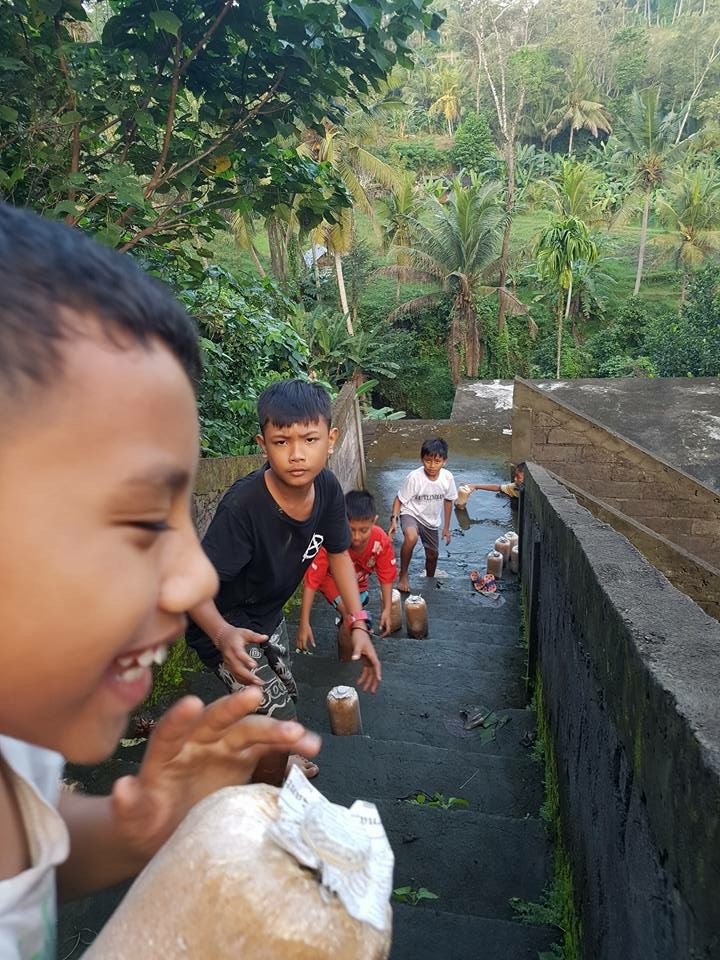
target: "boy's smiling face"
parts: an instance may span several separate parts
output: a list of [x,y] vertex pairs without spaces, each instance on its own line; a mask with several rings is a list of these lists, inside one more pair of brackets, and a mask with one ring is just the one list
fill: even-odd
[[149,693],[151,677],[148,661],[184,631],[186,610],[216,593],[217,579],[197,540],[189,510],[198,446],[196,407],[190,383],[178,362],[158,340],[144,347],[118,334],[119,346],[111,345],[87,323],[88,335],[74,337],[63,345],[65,368],[47,387],[28,387],[20,400],[0,401],[3,417],[0,427],[0,623],[3,633],[3,668],[0,674],[0,732],[60,751],[72,762],[94,763],[111,753],[126,726],[128,715]]

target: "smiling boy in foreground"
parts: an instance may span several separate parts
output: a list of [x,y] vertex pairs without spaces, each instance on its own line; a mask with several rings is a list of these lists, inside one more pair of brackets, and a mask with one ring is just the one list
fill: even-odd
[[73,898],[136,875],[197,801],[223,786],[246,782],[266,751],[317,753],[320,741],[295,722],[281,723],[253,714],[262,698],[254,688],[204,707],[196,697],[183,698],[163,717],[152,736],[139,774],[118,779],[111,797],[99,798],[59,790],[63,760],[93,765],[110,755],[125,730],[130,712],[146,698],[152,682],[151,665],[185,629],[185,611],[214,596],[218,581],[198,542],[190,517],[190,500],[197,460],[198,432],[194,386],[201,370],[193,323],[164,287],[139,271],[130,259],[98,246],[73,229],[0,204],[0,566],[3,667],[0,678],[0,951],[3,960],[43,960],[55,957],[55,880],[62,897]]

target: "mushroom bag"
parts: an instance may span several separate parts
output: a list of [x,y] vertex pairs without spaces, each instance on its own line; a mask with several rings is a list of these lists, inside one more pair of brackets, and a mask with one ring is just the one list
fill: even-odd
[[[386,960],[390,950],[392,913],[385,891],[379,912],[384,928],[352,917],[341,898],[323,883],[323,869],[309,869],[278,842],[277,831],[282,822],[281,789],[262,784],[222,789],[196,805],[164,846],[140,874],[119,907],[86,954],[86,960],[235,960]],[[336,851],[338,816],[350,815],[352,811],[331,804],[312,787],[319,800],[306,806],[309,814],[298,827],[304,839],[316,840],[320,861],[328,848],[348,857],[349,883],[355,882],[353,855],[364,841],[354,845],[342,831],[343,842]],[[304,794],[304,785],[291,777],[282,789]],[[330,809],[329,819],[323,815],[319,803]],[[388,845],[390,872],[392,877],[392,853]],[[324,832],[324,822],[330,822],[330,829]]]

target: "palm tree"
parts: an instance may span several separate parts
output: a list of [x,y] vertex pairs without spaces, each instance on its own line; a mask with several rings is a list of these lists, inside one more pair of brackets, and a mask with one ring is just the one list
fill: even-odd
[[682,270],[683,278],[680,304],[684,303],[690,273],[702,264],[706,257],[720,252],[720,176],[714,167],[702,165],[692,170],[681,173],[668,196],[660,198],[657,205],[658,219],[672,234],[657,238],[654,242],[660,249],[662,258],[672,259],[677,269]]
[[[536,249],[537,266],[541,277],[558,287],[557,340],[556,378],[560,379],[560,373],[563,320],[567,320],[573,296],[573,273],[579,263],[583,262],[589,264],[597,260],[598,255],[597,246],[590,236],[587,225],[577,217],[572,216],[564,219],[552,220],[541,236]],[[567,291],[565,308],[563,313],[563,291]]]
[[561,218],[575,217],[583,221],[589,226],[597,226],[606,220],[605,208],[600,196],[600,188],[603,181],[603,174],[591,164],[572,160],[562,160],[555,176],[546,184],[550,200],[557,216]]
[[672,113],[663,115],[658,88],[651,88],[640,92],[634,90],[631,97],[628,117],[621,124],[620,139],[626,155],[632,162],[636,190],[643,197],[643,204],[638,259],[634,290],[636,296],[641,284],[647,237],[648,220],[651,198],[667,177],[669,164],[677,155],[680,149],[687,143],[687,139],[674,143],[676,116]]
[[428,110],[428,115],[433,115],[437,113],[441,113],[447,125],[448,135],[452,138],[453,132],[453,125],[460,117],[460,105],[462,90],[462,86],[458,72],[454,67],[446,67],[438,72],[434,84],[435,98]]
[[[383,247],[387,250],[391,250],[396,247],[401,248],[409,248],[412,243],[412,235],[413,225],[420,213],[421,202],[414,188],[414,184],[410,177],[403,177],[400,182],[383,201],[382,236]],[[399,266],[407,266],[409,262],[407,254],[398,254],[396,260]],[[397,275],[396,302],[400,301],[400,291],[401,275],[399,271]]]
[[[390,188],[396,186],[399,178],[395,170],[364,147],[365,134],[371,122],[364,124],[361,120],[355,119],[352,133],[326,119],[322,122],[322,133],[314,129],[306,131],[305,138],[298,149],[318,161],[330,163],[343,180],[355,204],[375,223],[375,212],[363,181],[371,180]],[[349,334],[353,332],[342,267],[342,257],[349,252],[352,243],[353,227],[353,208],[345,208],[341,212],[338,220],[334,223],[324,222],[311,233],[312,243],[324,243],[334,259],[341,309],[345,317]]]
[[563,94],[561,104],[555,111],[556,124],[550,132],[550,136],[554,137],[564,129],[569,126],[568,156],[572,156],[574,131],[587,128],[593,137],[597,138],[600,131],[607,133],[611,132],[611,125],[604,105],[592,99],[592,86],[582,55],[577,55],[574,60],[567,87]]
[[485,275],[495,263],[507,215],[501,200],[502,186],[496,182],[482,183],[473,175],[467,188],[458,178],[453,181],[447,202],[443,204],[436,200],[430,202],[431,219],[428,224],[416,219],[412,225],[415,242],[407,248],[397,247],[393,249],[401,265],[384,271],[408,276],[435,287],[434,291],[402,304],[390,317],[417,312],[451,294],[452,298],[448,334],[448,359],[453,382],[458,384],[464,372],[471,377],[477,376],[484,349],[477,327],[476,295],[494,289],[484,284]]

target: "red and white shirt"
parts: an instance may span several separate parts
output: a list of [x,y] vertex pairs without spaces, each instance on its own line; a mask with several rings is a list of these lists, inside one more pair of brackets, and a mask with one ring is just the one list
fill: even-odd
[[[393,583],[397,576],[397,565],[391,540],[381,527],[373,525],[367,545],[360,554],[356,554],[351,548],[348,552],[355,568],[359,592],[367,591],[369,575],[376,573],[379,583]],[[332,603],[338,598],[339,592],[330,572],[327,551],[322,547],[308,568],[304,579],[305,585],[314,590],[322,592],[328,601]]]

